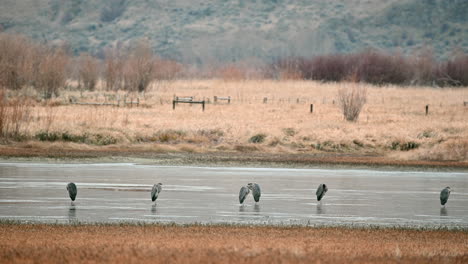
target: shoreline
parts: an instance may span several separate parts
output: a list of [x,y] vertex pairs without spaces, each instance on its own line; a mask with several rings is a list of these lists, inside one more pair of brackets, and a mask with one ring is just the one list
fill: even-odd
[[104,148],[87,150],[79,149],[49,149],[16,147],[9,145],[0,145],[0,162],[34,162],[57,163],[132,163],[146,165],[189,166],[257,167],[306,168],[328,167],[335,168],[357,168],[370,169],[374,168],[385,169],[426,170],[459,171],[468,171],[468,161],[439,161],[417,160],[399,160],[376,154],[371,155],[342,153],[280,153],[248,152],[244,153],[234,152],[161,152],[147,151],[143,149],[127,148],[112,149]]

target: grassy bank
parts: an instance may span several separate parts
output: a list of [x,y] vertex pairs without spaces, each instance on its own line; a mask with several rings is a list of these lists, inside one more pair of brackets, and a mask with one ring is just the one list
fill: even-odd
[[339,262],[354,263],[372,262],[379,263],[420,263],[429,262],[464,263],[468,260],[468,233],[457,231],[420,231],[414,230],[325,228],[285,227],[213,226],[166,226],[148,225],[144,226],[124,225],[83,225],[73,226],[0,224],[0,259],[7,262],[38,262],[57,263],[82,261],[86,262],[141,263],[151,262],[162,263],[235,263],[335,263]]
[[[16,115],[18,124],[9,126],[11,131],[5,134],[0,149],[1,156],[14,156],[12,149],[22,149],[26,152],[37,153],[62,149],[69,152],[105,152],[111,149],[117,152],[190,153],[248,153],[326,155],[352,155],[358,157],[373,156],[398,161],[468,162],[468,107],[463,105],[463,101],[468,101],[468,90],[464,89],[417,87],[377,86],[343,83],[331,83],[327,84],[305,81],[220,81],[216,80],[194,81],[187,80],[153,84],[152,89],[143,95],[127,94],[127,100],[139,98],[140,107],[93,106],[70,104],[69,100],[72,96],[80,102],[116,102],[119,97],[123,100],[125,94],[99,90],[95,92],[62,91],[60,97],[49,103],[31,102],[26,108],[25,116]],[[367,89],[367,102],[357,122],[345,121],[338,105],[337,95],[340,88],[351,88],[357,86]],[[200,105],[179,104],[173,111],[172,100],[174,95],[210,99],[203,113]],[[213,103],[213,96],[231,96],[231,103]],[[429,114],[425,114],[425,105],[429,105]],[[310,114],[310,104],[314,104],[314,111]]]

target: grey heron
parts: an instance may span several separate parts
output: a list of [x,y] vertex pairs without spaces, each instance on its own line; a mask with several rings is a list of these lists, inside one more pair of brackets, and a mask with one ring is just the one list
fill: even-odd
[[68,183],[66,188],[73,203],[74,200],[75,201],[77,194],[77,189],[76,185],[72,182]]
[[445,205],[447,202],[450,195],[451,189],[450,187],[447,187],[443,189],[440,194],[440,201],[442,206],[446,206]]
[[252,194],[254,198],[255,202],[259,202],[261,194],[261,191],[260,186],[256,183],[248,183],[248,187],[252,192]]
[[327,184],[320,184],[316,192],[317,200],[317,201],[321,201],[321,200],[324,196],[325,194],[328,190],[327,186],[325,185]]
[[243,203],[250,192],[252,192],[255,202],[259,202],[261,194],[261,190],[259,185],[256,183],[248,183],[247,186],[245,186],[241,187],[239,194],[239,200],[240,204],[244,204]]
[[159,184],[155,184],[152,189],[151,194],[151,198],[153,202],[157,199],[159,194],[162,190],[162,183],[157,183]]

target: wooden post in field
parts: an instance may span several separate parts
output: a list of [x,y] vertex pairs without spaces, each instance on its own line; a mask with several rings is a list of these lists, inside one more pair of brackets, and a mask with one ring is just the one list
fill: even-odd
[[296,103],[299,103],[300,101],[299,97],[298,99],[297,97]]
[[468,101],[464,101],[463,105],[464,103],[464,106],[468,106]]
[[173,110],[175,110],[176,101],[177,100],[173,99]]
[[310,104],[310,113],[313,113],[313,104]]
[[137,98],[137,107],[139,107],[139,98]]
[[202,110],[204,113],[205,107],[205,100],[203,100],[202,103]]
[[429,109],[429,105],[426,105],[425,108],[425,114],[428,115]]
[[230,104],[231,98],[232,97],[228,96],[228,104]]
[[216,105],[217,101],[217,96],[214,96],[214,101],[213,101]]
[[266,104],[268,99],[269,98],[265,97],[263,99],[263,103]]

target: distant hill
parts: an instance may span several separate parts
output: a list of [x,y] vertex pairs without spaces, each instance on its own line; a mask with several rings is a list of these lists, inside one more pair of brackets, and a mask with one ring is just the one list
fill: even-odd
[[184,62],[201,63],[222,61],[227,62],[253,58],[258,58],[264,61],[283,56],[308,56],[327,53],[357,51],[370,47],[392,50],[399,48],[408,53],[424,45],[431,46],[440,57],[447,57],[455,46],[468,50],[468,0],[276,0],[106,0],[1,0],[0,5],[0,29],[6,32],[26,34],[39,41],[51,43],[68,43],[76,54],[87,51],[101,56],[104,48],[113,45],[127,45],[130,41],[141,38],[148,38],[159,55]]

